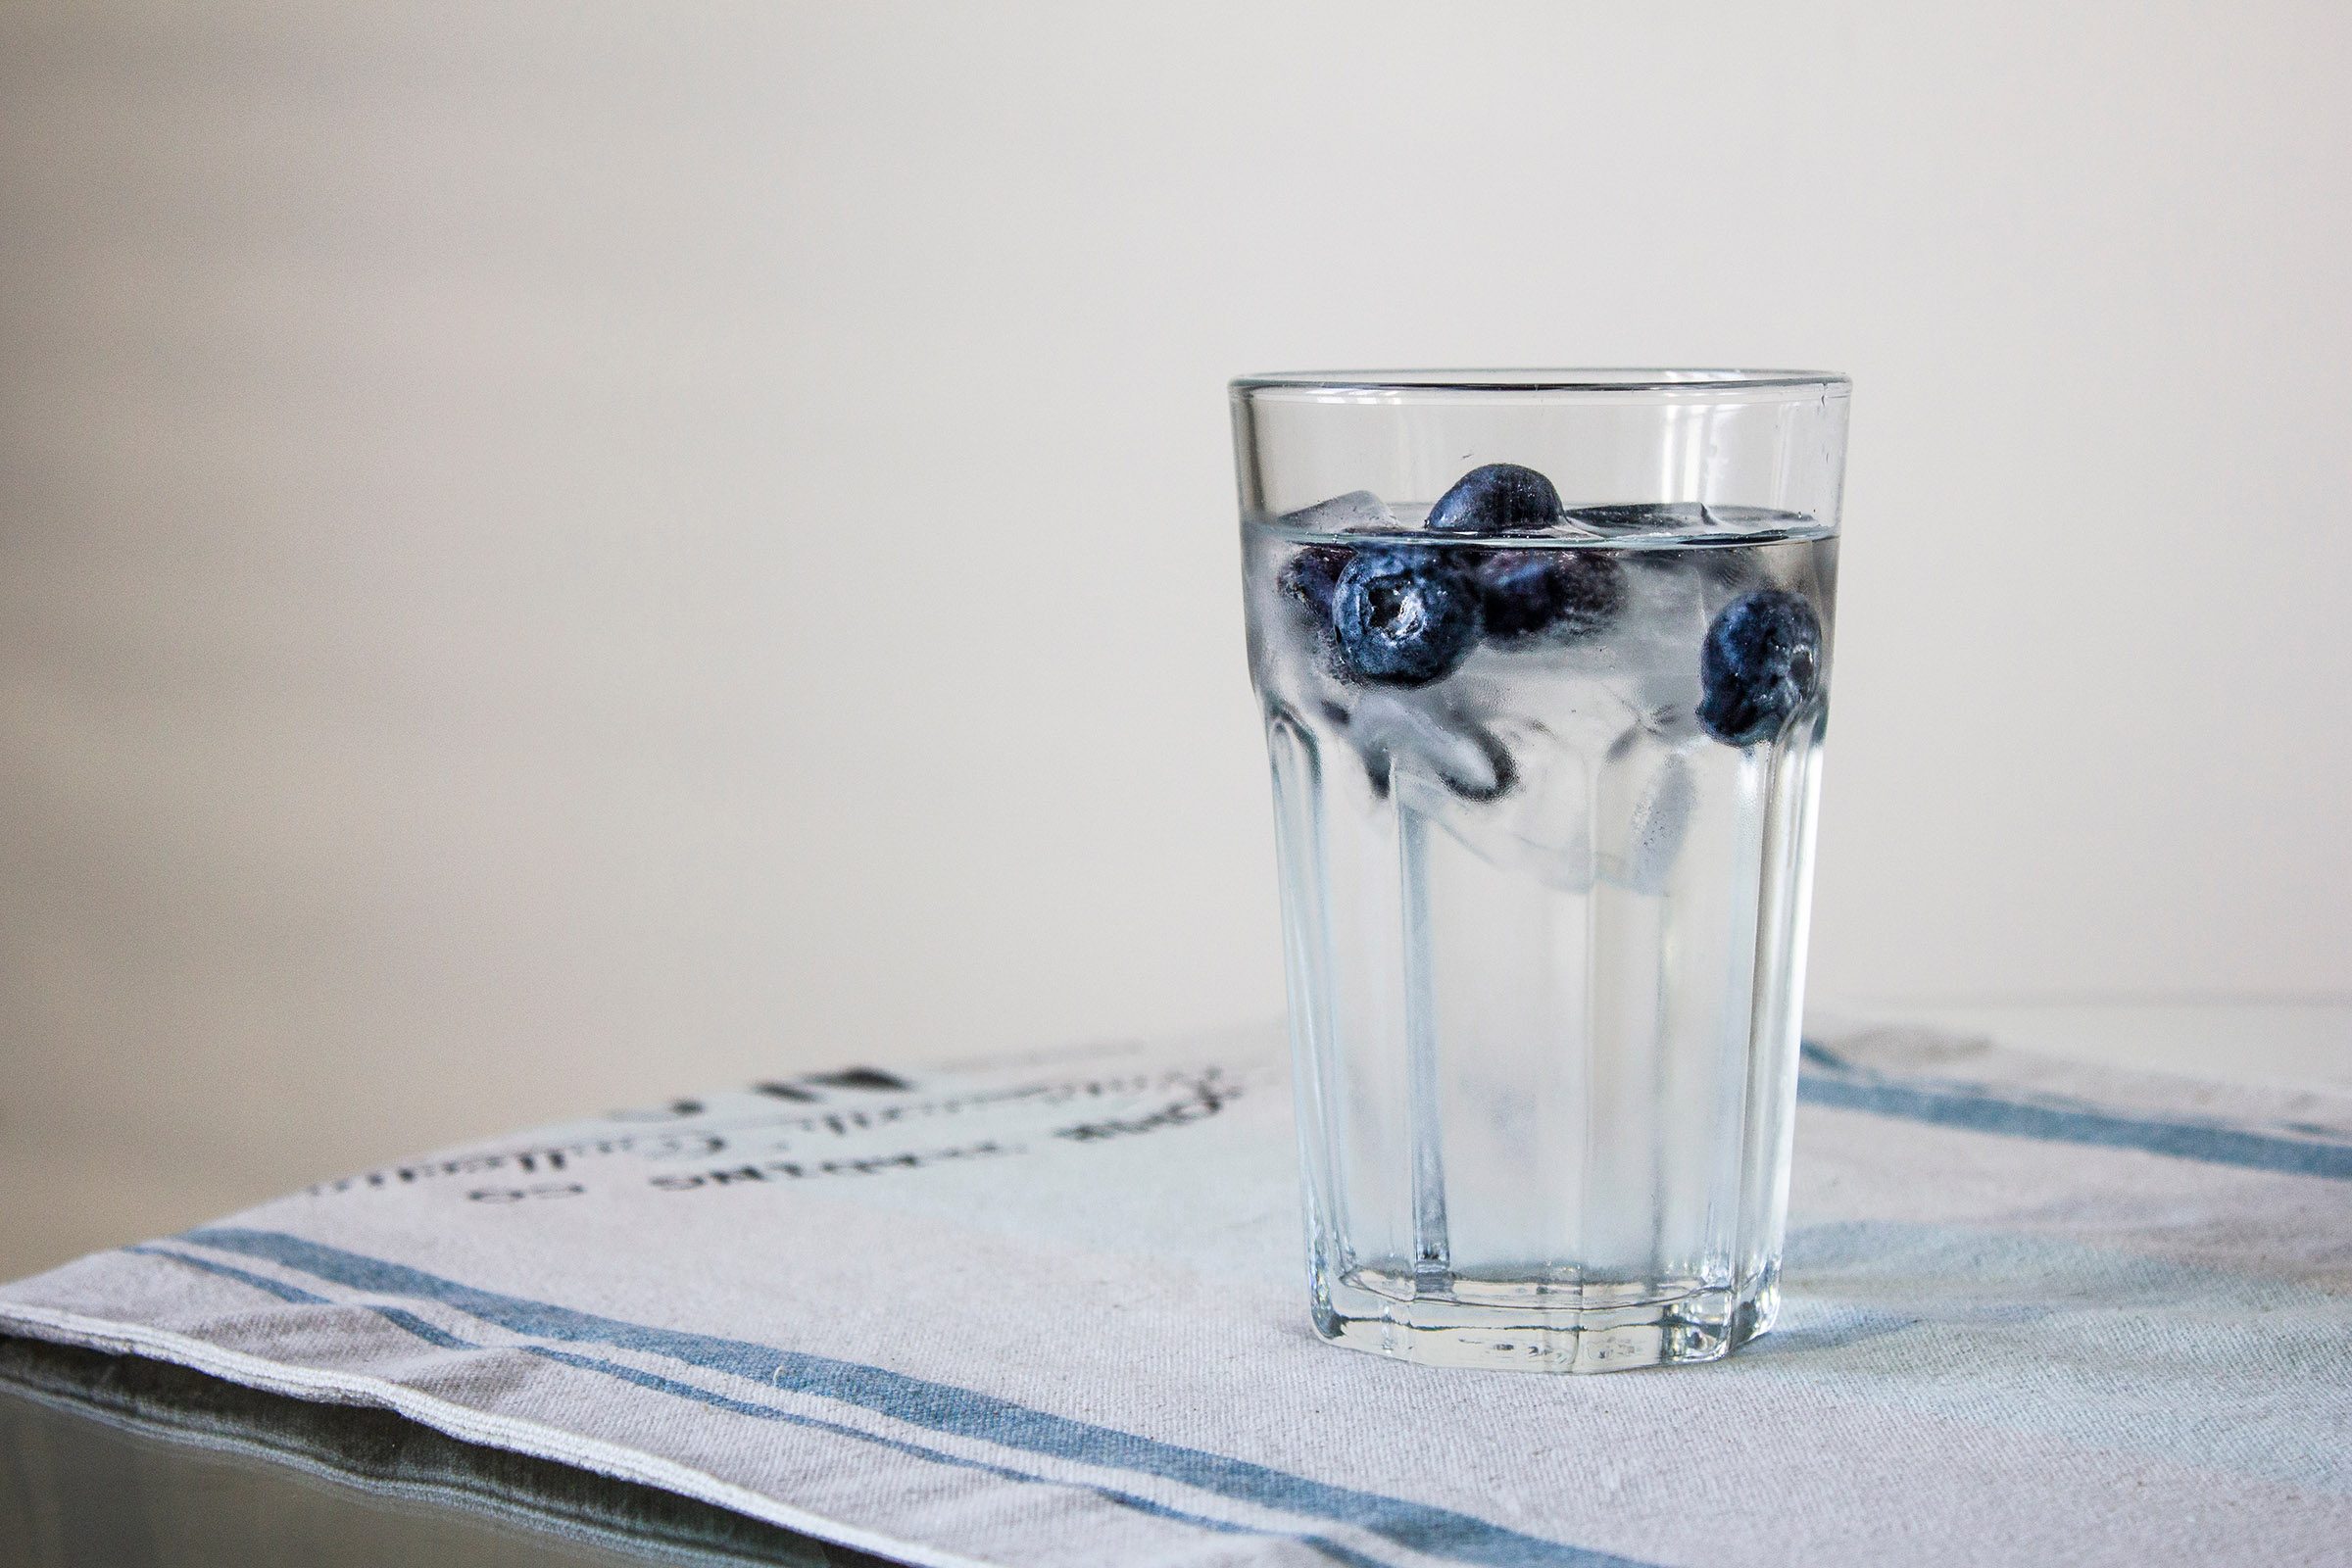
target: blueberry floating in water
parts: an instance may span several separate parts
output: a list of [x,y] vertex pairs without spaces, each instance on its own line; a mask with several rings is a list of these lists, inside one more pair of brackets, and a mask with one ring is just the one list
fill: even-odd
[[1802,597],[1775,588],[1745,593],[1718,612],[1705,633],[1700,652],[1701,700],[1695,712],[1703,729],[1716,740],[1735,746],[1747,746],[1776,732],[1819,689],[1822,628],[1814,610]]
[[1481,624],[1478,591],[1465,574],[1432,549],[1401,548],[1356,552],[1341,571],[1332,596],[1331,616],[1342,674],[1362,680],[1399,686],[1422,685],[1441,677],[1462,662],[1479,639]]
[[1432,531],[1451,533],[1521,533],[1542,531],[1558,524],[1562,514],[1561,500],[1550,480],[1539,471],[1513,464],[1490,464],[1467,472],[1441,497],[1428,515],[1425,526]]
[[1515,642],[1549,633],[1566,640],[1592,635],[1614,619],[1624,604],[1627,589],[1624,568],[1614,558],[1584,549],[1568,550],[1497,550],[1482,552],[1470,572],[1479,591],[1485,633],[1495,642]]
[[1656,535],[1732,535],[1773,533],[1804,526],[1812,520],[1807,514],[1755,507],[1699,502],[1642,502],[1583,505],[1567,509],[1563,520],[1575,527],[1608,536]]
[[1646,502],[1582,506],[1567,512],[1568,520],[1593,531],[1611,535],[1647,534],[1680,534],[1709,530],[1719,526],[1721,512],[1702,503]]
[[1353,553],[1339,546],[1307,546],[1298,550],[1285,562],[1278,575],[1278,584],[1282,591],[1320,617],[1329,618],[1334,593],[1341,573]]

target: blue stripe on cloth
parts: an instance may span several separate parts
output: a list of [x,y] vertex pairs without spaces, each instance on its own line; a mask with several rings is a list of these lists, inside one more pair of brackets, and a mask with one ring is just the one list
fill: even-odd
[[[637,1386],[756,1418],[780,1421],[856,1440],[947,1466],[976,1470],[998,1478],[1025,1484],[1066,1485],[1136,1512],[1220,1533],[1297,1541],[1346,1568],[1388,1568],[1327,1536],[1263,1529],[1189,1513],[1114,1489],[1067,1483],[968,1458],[753,1401],[742,1400],[611,1361],[539,1347],[524,1347],[525,1353],[617,1378]],[[336,1304],[329,1298],[241,1269],[154,1246],[130,1246],[124,1251],[165,1258],[213,1275],[228,1278],[285,1300],[307,1304]],[[417,1338],[444,1348],[480,1348],[401,1308],[373,1305],[368,1309]]]
[[869,1443],[889,1450],[948,1466],[968,1469],[1015,1483],[1068,1486],[1136,1512],[1216,1532],[1296,1541],[1348,1568],[1388,1568],[1383,1564],[1325,1537],[1262,1529],[1181,1511],[1130,1493],[1073,1482],[1066,1483],[916,1445],[759,1402],[744,1400],[607,1360],[540,1347],[528,1347],[527,1352],[555,1362],[610,1375],[639,1387],[758,1419],[772,1420]]
[[2205,1122],[2132,1116],[2058,1097],[2009,1098],[1947,1080],[1902,1080],[1858,1067],[1810,1042],[1803,1047],[1797,1099],[1811,1104],[2033,1140],[2132,1150],[2207,1163],[2352,1181],[2352,1144],[2313,1141]]
[[[150,1245],[133,1245],[120,1250],[127,1252],[165,1258],[206,1273],[226,1277],[290,1302],[309,1304],[335,1304],[328,1298],[251,1272]],[[367,1309],[416,1337],[445,1348],[480,1348],[446,1332],[402,1308],[369,1305]]]
[[914,1426],[1077,1462],[1152,1476],[1247,1503],[1345,1524],[1424,1554],[1500,1568],[1642,1568],[1634,1560],[1533,1537],[1452,1510],[1328,1484],[1268,1467],[1037,1410],[992,1395],[858,1363],[713,1336],[648,1326],[469,1287],[414,1268],[275,1232],[215,1227],[184,1234],[182,1242],[269,1260],[346,1288],[435,1301],[515,1333],[569,1343],[603,1344],[858,1406]]
[[148,1245],[132,1245],[120,1250],[134,1254],[165,1258],[203,1272],[234,1280],[289,1302],[320,1304],[331,1304],[328,1298],[245,1270]]
[[418,1338],[443,1348],[480,1348],[481,1347],[454,1336],[403,1309],[383,1306],[369,1306],[377,1315]]

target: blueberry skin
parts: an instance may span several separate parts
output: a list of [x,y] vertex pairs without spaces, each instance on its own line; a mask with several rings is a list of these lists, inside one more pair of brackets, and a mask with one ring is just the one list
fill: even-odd
[[1711,509],[1699,503],[1622,503],[1577,507],[1568,514],[1571,521],[1593,531],[1611,535],[1672,533],[1678,534],[1713,528],[1716,519]]
[[1566,512],[1567,521],[1605,535],[1665,534],[1713,534],[1772,531],[1811,521],[1807,514],[1747,506],[1686,502],[1581,505]]
[[1486,636],[1498,643],[1513,643],[1547,634],[1567,641],[1593,635],[1614,620],[1625,603],[1626,579],[1623,565],[1613,557],[1582,550],[1485,550],[1471,570],[1479,594]]
[[1403,548],[1357,552],[1341,572],[1334,589],[1331,616],[1341,673],[1346,677],[1397,686],[1421,686],[1446,675],[1464,660],[1480,638],[1481,620],[1478,592],[1465,573],[1434,550]]
[[1548,477],[1534,469],[1511,464],[1492,464],[1475,468],[1461,477],[1439,500],[1424,522],[1429,530],[1449,533],[1522,533],[1543,531],[1558,523],[1562,514],[1561,499]]
[[1743,594],[1717,613],[1703,637],[1700,661],[1702,697],[1695,713],[1703,729],[1715,740],[1741,748],[1773,735],[1819,690],[1822,629],[1814,610],[1802,597],[1775,588]]
[[1334,546],[1307,546],[1298,550],[1284,563],[1278,574],[1278,585],[1284,593],[1321,618],[1328,619],[1338,579],[1353,553],[1347,548]]

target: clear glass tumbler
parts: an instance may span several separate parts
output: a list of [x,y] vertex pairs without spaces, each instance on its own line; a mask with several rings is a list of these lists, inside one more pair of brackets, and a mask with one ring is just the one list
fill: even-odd
[[1314,1321],[1326,1340],[1431,1364],[1584,1372],[1718,1358],[1769,1327],[1777,1309],[1821,746],[1825,723],[1848,383],[1815,372],[1634,370],[1274,374],[1233,383],[1250,660],[1272,761]]

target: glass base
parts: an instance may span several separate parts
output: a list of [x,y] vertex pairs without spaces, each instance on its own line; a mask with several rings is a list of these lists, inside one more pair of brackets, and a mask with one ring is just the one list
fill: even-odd
[[1415,1289],[1411,1281],[1358,1270],[1344,1279],[1317,1279],[1313,1317],[1318,1334],[1331,1344],[1435,1367],[1585,1374],[1718,1360],[1770,1329],[1778,1313],[1777,1268],[1739,1288],[1694,1289],[1672,1294],[1627,1293],[1620,1287],[1606,1295],[1645,1294],[1650,1299],[1591,1299],[1602,1292],[1563,1290],[1557,1286],[1500,1287],[1470,1282],[1450,1283],[1443,1295]]

